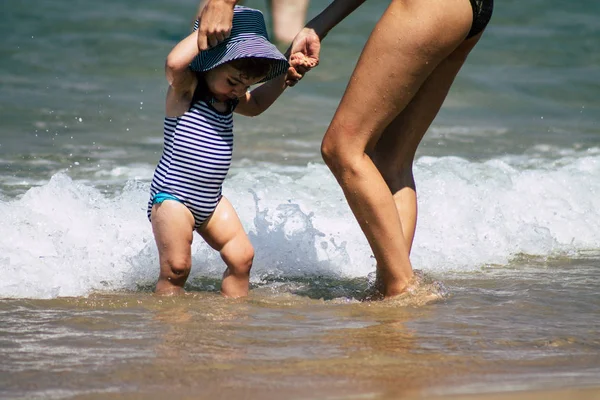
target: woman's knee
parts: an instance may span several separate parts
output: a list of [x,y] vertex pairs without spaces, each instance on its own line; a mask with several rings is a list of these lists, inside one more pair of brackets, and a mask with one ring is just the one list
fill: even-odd
[[321,146],[321,154],[324,161],[333,173],[337,176],[343,172],[351,174],[357,169],[361,158],[365,156],[365,148],[358,146],[348,138],[356,137],[355,132],[350,131],[346,128],[339,126],[335,128],[335,120],[323,139]]
[[321,154],[324,161],[330,168],[334,164],[338,161],[339,153],[339,148],[332,143],[332,141],[327,139],[326,135],[321,144]]

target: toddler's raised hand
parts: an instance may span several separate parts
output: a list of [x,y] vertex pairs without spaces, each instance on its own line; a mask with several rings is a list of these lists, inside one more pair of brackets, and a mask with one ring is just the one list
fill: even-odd
[[313,29],[306,27],[300,31],[293,41],[290,47],[286,53],[286,56],[290,56],[289,62],[291,66],[286,79],[286,83],[289,86],[293,86],[303,77],[304,73],[317,66],[319,62],[320,44],[320,39]]
[[307,57],[303,52],[298,52],[291,55],[289,59],[290,66],[288,69],[286,77],[286,84],[289,86],[293,86],[301,80],[305,73],[309,71],[317,65],[318,61],[313,58]]

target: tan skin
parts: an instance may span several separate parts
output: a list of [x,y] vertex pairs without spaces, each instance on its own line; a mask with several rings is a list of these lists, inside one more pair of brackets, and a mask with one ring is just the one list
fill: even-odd
[[[183,287],[191,270],[191,245],[193,240],[194,220],[190,211],[181,203],[169,199],[152,207],[152,225],[159,254],[160,272],[155,291],[157,295],[174,295],[184,293]],[[221,292],[226,297],[242,297],[248,295],[249,275],[254,255],[254,251],[252,246],[237,214],[228,200],[223,197],[212,215],[197,231],[201,236],[211,247],[219,252],[227,267],[222,277]]]
[[[235,6],[240,0],[203,0],[199,3],[198,12],[199,25],[197,39],[197,47],[199,51],[203,51],[215,46],[220,42],[229,37],[231,30],[233,18],[233,11]],[[297,51],[290,58],[290,64],[295,65],[288,70],[286,77],[286,86],[293,86],[302,78],[304,73],[318,64],[318,52],[316,58],[312,57],[306,57],[307,52]]]
[[[273,38],[276,42],[288,44],[295,38],[295,36],[304,26],[309,0],[269,0],[268,3],[271,13],[272,20]],[[195,19],[202,21],[199,28],[205,34],[200,36],[199,49],[204,50],[215,45],[224,38],[229,36],[230,30],[223,28],[231,25],[228,13],[223,13],[223,8],[228,9],[232,7],[232,2],[227,0],[210,3],[211,8],[206,10],[204,8],[209,1],[207,0],[202,0],[199,5]],[[210,33],[213,32],[214,40]]]
[[[182,204],[173,200],[166,200],[153,206],[151,214],[152,227],[159,253],[160,271],[155,293],[161,295],[174,295],[184,293],[183,287],[191,270],[191,250],[194,228],[194,219],[191,212]],[[224,273],[221,288],[222,294],[227,297],[240,297],[248,295],[249,275],[254,255],[254,250],[237,214],[228,199],[223,197],[212,214],[196,231],[211,247],[219,252],[227,267]],[[204,73],[204,77],[209,90],[217,101],[213,105],[217,110],[226,111],[228,99],[238,98],[239,102],[235,111],[245,116],[255,116],[267,109],[285,89],[286,74],[274,79],[249,92],[248,88],[265,77],[249,77],[227,63]],[[198,82],[197,74],[189,70],[189,64],[198,53],[197,42],[199,33],[195,32],[176,45],[167,58],[165,70],[169,87],[166,100],[166,116],[177,117],[188,111]]]
[[[416,149],[439,110],[459,70],[480,36],[465,40],[472,23],[472,8],[467,0],[435,0],[426,2],[417,0],[394,0],[389,6],[375,27],[363,50],[344,95],[322,142],[322,155],[342,188],[350,206],[368,240],[377,261],[377,273],[381,291],[385,298],[402,294],[411,282],[413,271],[409,256],[415,233],[417,217],[416,189],[412,169]],[[291,48],[294,53],[296,43],[307,48],[307,43],[319,41],[333,25],[320,25],[318,19],[301,34]],[[328,17],[336,20],[336,9]],[[344,7],[338,0],[332,6]]]
[[[343,190],[349,205],[367,238],[377,262],[377,274],[380,292],[387,298],[403,294],[412,282],[413,270],[409,257],[415,233],[417,217],[416,187],[412,170],[416,149],[439,110],[457,74],[481,35],[466,39],[472,24],[472,9],[468,0],[392,0],[369,37],[322,143],[321,154]],[[335,0],[297,35],[289,49],[290,54],[302,53],[312,66],[318,64],[321,42],[331,29],[366,0]],[[306,62],[288,82],[291,86],[304,75]]]

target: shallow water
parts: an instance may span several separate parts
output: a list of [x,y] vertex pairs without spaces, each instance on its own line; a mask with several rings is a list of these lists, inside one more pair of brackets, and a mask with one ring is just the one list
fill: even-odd
[[[234,398],[377,398],[479,393],[600,386],[600,337],[597,324],[600,307],[597,291],[599,257],[562,260],[523,260],[506,268],[486,268],[473,275],[459,273],[444,277],[445,295],[434,303],[421,304],[426,295],[440,291],[432,285],[433,276],[425,276],[424,290],[409,297],[385,302],[360,302],[349,295],[368,285],[366,281],[272,281],[252,290],[247,300],[224,300],[214,290],[194,291],[177,298],[160,298],[146,292],[92,294],[86,297],[39,300],[5,300],[0,303],[0,354],[2,358],[0,392],[4,398]],[[339,297],[322,299],[335,292]]]

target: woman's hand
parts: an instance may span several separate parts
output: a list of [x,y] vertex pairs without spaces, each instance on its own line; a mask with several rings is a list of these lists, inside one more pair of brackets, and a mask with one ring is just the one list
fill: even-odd
[[199,21],[198,38],[197,42],[199,51],[203,51],[215,46],[220,42],[229,37],[231,32],[233,17],[233,13],[234,7],[237,1],[231,0],[208,0],[200,12],[198,17]]
[[290,66],[286,78],[286,84],[293,87],[298,81],[302,79],[305,73],[319,64],[320,42],[320,38],[312,28],[303,28],[296,36],[286,54],[289,59]]

